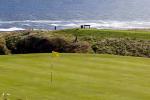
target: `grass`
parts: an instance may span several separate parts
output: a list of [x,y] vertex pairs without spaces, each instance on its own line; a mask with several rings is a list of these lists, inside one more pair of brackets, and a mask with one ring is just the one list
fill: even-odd
[[[51,58],[50,54],[28,54],[26,55],[18,55],[0,56],[0,93],[6,92],[12,94],[9,96],[11,100],[150,100],[150,70],[150,59],[146,58],[126,57],[107,55],[101,55],[79,54],[61,54],[61,57],[57,58]],[[51,71],[53,71],[53,83],[50,82]],[[51,69],[51,62],[53,65],[53,69]]]
[[27,31],[27,33],[25,32],[0,32],[0,38],[12,37],[13,36],[20,37],[18,36],[23,37],[25,37],[30,35],[30,36],[32,35],[42,37],[59,37],[64,38],[70,40],[74,40],[75,37],[73,36],[78,36],[78,39],[82,40],[93,39],[97,40],[99,41],[100,39],[117,38],[128,38],[142,40],[150,40],[150,30],[142,29],[144,30],[120,30],[104,29],[63,29],[65,30],[49,31],[40,31],[42,30],[31,31],[29,35]]
[[79,36],[81,38],[89,37],[93,37],[97,39],[110,38],[131,38],[136,39],[134,38],[139,39],[149,40],[150,38],[150,31],[144,30],[116,30],[104,29],[98,30],[100,29],[65,29],[67,30],[53,31],[53,33],[64,34],[70,34]]

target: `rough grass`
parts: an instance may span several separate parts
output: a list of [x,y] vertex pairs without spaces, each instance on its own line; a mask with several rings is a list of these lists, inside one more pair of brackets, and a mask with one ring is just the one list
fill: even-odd
[[[79,54],[61,54],[61,57],[57,58],[51,58],[50,54],[30,54],[28,55],[18,55],[0,56],[0,95],[4,92],[10,93],[10,100],[150,100],[150,70],[150,59],[146,58],[126,57],[115,56],[107,55],[101,55]],[[53,73],[53,82],[51,85],[51,70]],[[51,64],[53,65],[53,69],[51,69]]]
[[104,29],[99,30],[97,29],[65,29],[67,30],[54,31],[54,33],[70,34],[76,35],[80,37],[80,38],[87,37],[93,37],[97,39],[112,38],[131,38],[136,39],[134,38],[139,39],[148,39],[149,41],[150,37],[150,31],[144,30],[110,30],[106,29],[108,30]]

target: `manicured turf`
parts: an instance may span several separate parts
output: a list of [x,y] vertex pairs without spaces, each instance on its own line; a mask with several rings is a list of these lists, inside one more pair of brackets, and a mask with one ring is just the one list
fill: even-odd
[[[55,58],[51,58],[50,54],[30,54],[28,55],[18,55],[0,56],[0,93],[6,92],[12,94],[9,96],[11,100],[150,100],[150,59],[146,58],[124,57],[107,55],[73,54],[61,54],[61,57]],[[51,72],[53,72],[53,81],[51,84]],[[52,64],[53,68],[50,68]]]

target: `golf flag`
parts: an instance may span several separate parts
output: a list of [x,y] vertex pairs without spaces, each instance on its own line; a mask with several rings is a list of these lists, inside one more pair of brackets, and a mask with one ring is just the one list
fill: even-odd
[[52,51],[52,57],[59,57],[60,55],[60,53],[58,52]]

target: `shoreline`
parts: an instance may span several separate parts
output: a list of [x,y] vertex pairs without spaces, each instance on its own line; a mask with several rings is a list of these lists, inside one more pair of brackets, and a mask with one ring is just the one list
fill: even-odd
[[[20,28],[20,31],[19,29],[9,30],[13,28],[11,28],[9,29],[5,29],[1,30],[0,28],[0,33],[11,32],[18,32],[22,31],[20,32],[27,31],[57,31],[69,29],[80,29],[82,28],[70,28],[60,29],[54,30],[56,29],[26,29]],[[129,28],[125,29],[117,28],[119,29],[113,28],[115,29],[111,28],[90,28],[90,29],[86,28],[86,29],[81,29],[83,30],[91,30],[89,29],[93,30],[92,29],[99,30],[113,30],[120,31],[118,30],[127,31],[150,31],[150,28]]]
[[22,30],[33,29],[31,28],[38,30],[54,30],[55,25],[56,26],[58,30],[65,29],[76,28],[80,28],[81,25],[91,25],[91,28],[101,29],[105,29],[120,30],[126,30],[139,29],[137,30],[142,29],[142,30],[145,29],[150,29],[150,21],[123,21],[107,20],[23,20],[21,21],[0,21],[0,31],[15,31]]

